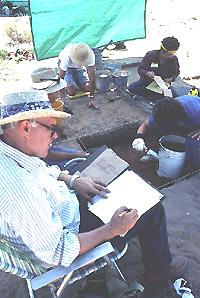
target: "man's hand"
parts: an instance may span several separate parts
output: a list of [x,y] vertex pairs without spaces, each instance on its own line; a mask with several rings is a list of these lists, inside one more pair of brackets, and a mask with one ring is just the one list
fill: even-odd
[[101,181],[97,180],[94,180],[88,177],[80,177],[74,181],[73,186],[74,189],[81,197],[86,199],[87,200],[92,199],[90,198],[97,194],[105,198],[108,196],[106,194],[110,192]]
[[154,79],[155,73],[152,71],[147,71],[146,74],[146,76],[150,78],[150,79]]
[[[171,78],[168,78],[164,79],[164,82],[168,84],[172,84],[170,83],[174,80]],[[168,87],[169,87],[169,86],[168,85]]]
[[147,148],[143,139],[141,138],[136,138],[132,143],[132,148],[140,152],[146,152],[147,150]]
[[127,207],[123,206],[116,210],[116,211],[108,224],[111,230],[111,233],[112,237],[120,235],[123,235],[129,231],[135,224],[138,218],[138,215],[137,210],[133,209],[127,209]]
[[84,151],[78,151],[76,154],[77,157],[86,158],[89,156],[89,153]]

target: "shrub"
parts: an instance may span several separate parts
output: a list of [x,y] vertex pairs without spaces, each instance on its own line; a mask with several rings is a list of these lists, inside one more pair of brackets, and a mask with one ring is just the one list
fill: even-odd
[[8,21],[4,26],[4,30],[7,35],[10,39],[10,44],[13,46],[26,43],[26,44],[30,44],[32,42],[32,38],[30,26],[29,19],[28,17],[23,17],[19,18],[11,19],[11,21]]
[[7,56],[7,51],[5,50],[0,50],[0,58],[1,60],[5,60]]

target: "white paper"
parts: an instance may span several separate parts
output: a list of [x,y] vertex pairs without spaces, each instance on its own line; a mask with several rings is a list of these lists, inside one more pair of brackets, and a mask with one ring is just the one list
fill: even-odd
[[109,185],[108,189],[112,192],[108,194],[108,198],[105,199],[97,195],[91,199],[92,203],[89,208],[89,210],[101,219],[105,223],[109,222],[112,216],[117,209],[122,206],[129,208],[137,209],[139,217],[152,207],[159,202],[163,195],[160,193],[132,171],[126,171]]
[[164,96],[172,97],[172,93],[170,89],[168,89],[170,85],[170,84],[164,82],[162,78],[159,76],[154,76],[154,81],[146,87],[148,89],[155,92],[162,94],[164,94]]
[[164,82],[162,78],[159,76],[154,76],[154,78],[155,82],[156,82],[163,92],[164,96],[167,96],[172,97],[172,93],[170,89],[167,88],[170,86],[170,85]]
[[154,76],[154,79],[155,81],[163,91],[163,89],[168,89],[167,85],[166,84],[160,76]]

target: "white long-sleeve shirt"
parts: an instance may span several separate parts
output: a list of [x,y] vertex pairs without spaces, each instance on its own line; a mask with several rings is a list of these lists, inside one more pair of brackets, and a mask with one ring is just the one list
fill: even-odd
[[65,183],[57,180],[61,170],[55,166],[47,167],[45,163],[38,158],[29,156],[0,141],[0,171],[1,175],[0,182],[0,234],[11,241],[15,246],[31,255],[35,256],[47,264],[54,266],[60,264],[67,267],[79,254],[80,244],[77,235],[79,228],[80,221],[79,204],[74,191],[69,190]]

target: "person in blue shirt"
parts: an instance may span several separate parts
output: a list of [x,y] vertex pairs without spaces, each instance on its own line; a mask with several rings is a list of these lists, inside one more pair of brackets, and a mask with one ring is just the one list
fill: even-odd
[[140,126],[137,131],[137,133],[132,145],[133,148],[139,151],[147,152],[148,150],[145,143],[145,134],[149,131],[155,134],[158,140],[162,136],[172,133],[174,129],[178,127],[185,132],[186,136],[185,150],[186,152],[186,172],[190,172],[196,170],[200,168],[200,96],[183,95],[185,96],[180,96],[175,99],[170,97],[166,97],[161,99],[156,102],[153,108],[152,113],[149,119],[145,120]]

